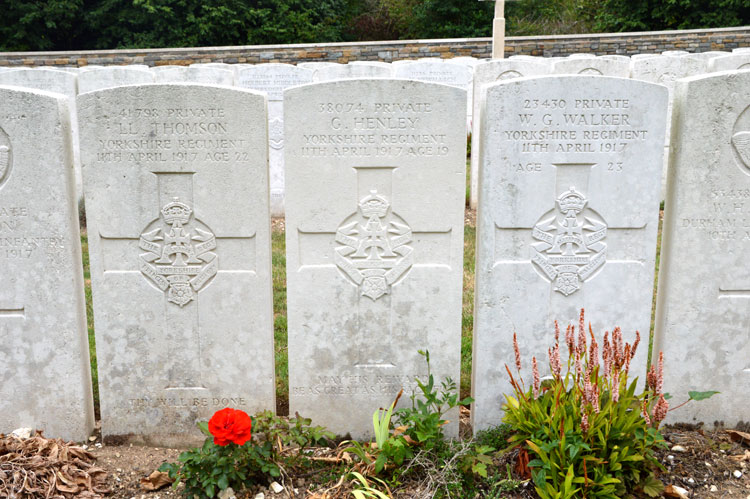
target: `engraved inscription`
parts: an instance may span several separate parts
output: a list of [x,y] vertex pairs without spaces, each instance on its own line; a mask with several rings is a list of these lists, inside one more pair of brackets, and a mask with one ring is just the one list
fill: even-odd
[[715,189],[709,192],[709,201],[705,210],[698,216],[684,217],[679,220],[679,229],[698,231],[706,235],[713,241],[739,241],[750,244],[750,188],[745,189]]
[[606,261],[606,246],[607,225],[595,211],[587,207],[588,200],[572,186],[569,190],[560,195],[556,202],[557,206],[557,213],[549,212],[543,216],[533,229],[532,237],[539,242],[532,244],[535,252],[532,257],[532,263],[551,281],[555,283],[555,290],[566,296],[573,294],[581,288],[582,283],[591,277]]
[[[567,153],[616,154],[623,153],[630,144],[643,142],[647,139],[649,131],[635,127],[630,114],[631,104],[629,99],[576,99],[570,100],[562,99],[524,99],[522,106],[523,112],[518,114],[518,130],[504,130],[502,139],[519,145],[519,153]],[[620,164],[611,164],[607,171],[613,173],[623,172],[627,165]],[[523,172],[522,164],[515,171]]]
[[412,247],[408,245],[412,240],[412,231],[408,224],[391,210],[390,201],[373,189],[369,195],[360,200],[357,213],[353,214],[343,222],[337,230],[335,240],[340,246],[335,249],[334,260],[338,268],[355,284],[359,286],[361,294],[375,301],[382,296],[389,293],[392,285],[407,273],[413,264]]
[[152,398],[145,397],[139,398],[128,399],[132,408],[138,410],[145,410],[150,408],[169,407],[173,408],[184,407],[210,407],[214,408],[233,407],[240,407],[249,405],[244,397],[162,397]]
[[387,394],[395,395],[403,388],[406,393],[412,393],[418,389],[418,381],[427,382],[428,374],[383,374],[377,375],[345,374],[331,376],[319,375],[311,379],[309,384],[289,387],[291,394],[299,396],[313,396],[326,395],[330,396],[355,395],[362,395],[366,396]]
[[140,236],[139,247],[147,253],[140,254],[140,269],[143,275],[166,293],[168,301],[182,307],[194,299],[197,292],[213,279],[218,271],[218,256],[212,251],[216,249],[216,239],[211,230],[193,216],[193,211],[187,204],[180,202],[178,198],[174,198],[173,202],[166,204],[161,211],[161,217],[150,224]]
[[12,153],[10,139],[4,130],[0,127],[0,187],[2,187],[9,178],[12,164]]
[[224,164],[238,162],[248,162],[252,159],[247,151],[248,141],[242,137],[243,131],[232,126],[224,108],[131,108],[121,110],[115,114],[111,129],[113,134],[112,138],[98,140],[97,161],[104,163],[135,162],[145,162],[163,165],[199,162],[210,164]]
[[300,154],[304,157],[339,157],[357,158],[380,157],[426,157],[447,156],[449,149],[445,134],[435,134],[425,126],[425,116],[434,112],[433,103],[415,102],[382,102],[372,103],[350,102],[322,102],[317,104],[318,112],[327,116],[327,133],[303,134],[303,143]]

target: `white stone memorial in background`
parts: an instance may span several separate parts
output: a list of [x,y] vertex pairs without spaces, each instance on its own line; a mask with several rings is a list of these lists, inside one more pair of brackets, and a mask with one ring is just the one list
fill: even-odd
[[564,332],[568,320],[575,320],[583,307],[601,346],[604,331],[621,326],[627,340],[634,342],[636,329],[641,332],[641,343],[633,369],[639,375],[644,372],[650,327],[659,208],[659,192],[668,94],[665,87],[631,80],[597,76],[554,76],[514,80],[488,86],[483,96],[481,162],[480,166],[473,361],[473,417],[474,432],[501,423],[504,394],[513,394],[504,365],[514,366],[513,333],[517,334],[528,377],[532,355],[539,359],[540,368],[548,372],[547,350],[554,345],[554,321],[559,319]]
[[663,350],[665,354],[664,388],[677,404],[688,398],[688,391],[718,390],[721,394],[700,402],[688,404],[670,415],[670,420],[711,425],[715,423],[732,427],[747,421],[750,412],[750,266],[748,259],[750,255],[750,72],[728,72],[684,80],[677,83],[674,102],[675,115],[672,153],[663,234],[656,322],[656,351]]
[[711,59],[708,64],[708,72],[715,72],[739,70],[750,70],[750,52],[746,53],[742,53],[741,52],[722,56]]
[[46,436],[82,441],[87,439],[94,426],[94,417],[79,231],[71,150],[71,130],[67,99],[58,94],[0,87],[0,381],[0,433],[9,433],[20,426],[44,430]]
[[[382,79],[341,81],[300,87],[285,91],[286,217],[289,347],[290,414],[298,412],[335,432],[361,438],[372,434],[372,414],[377,408],[389,406],[403,386],[406,395],[400,405],[408,404],[418,376],[426,382],[427,366],[417,350],[429,350],[436,384],[448,376],[459,384],[462,288],[466,134],[464,130],[465,92],[454,87],[414,81]],[[458,413],[451,413],[447,434],[457,436]]]
[[89,69],[80,73],[78,77],[78,86],[79,94],[109,88],[128,85],[150,83],[154,82],[155,75],[149,70],[140,69],[125,67],[101,67],[103,68]]
[[194,423],[208,420],[216,410],[229,406],[250,413],[275,409],[269,202],[267,164],[267,121],[265,96],[253,91],[194,84],[149,85],[112,88],[78,97],[99,375],[103,438],[117,438],[163,446],[203,441]]
[[320,82],[343,79],[362,78],[387,78],[392,76],[393,68],[370,64],[336,64],[315,69],[313,81]]
[[64,95],[68,100],[68,109],[71,114],[70,119],[72,134],[72,150],[75,173],[75,191],[79,200],[82,196],[82,189],[81,170],[79,152],[79,138],[75,102],[78,91],[77,75],[69,72],[50,69],[27,69],[23,68],[5,72],[0,75],[0,85],[10,85],[52,92]]
[[551,74],[579,74],[584,75],[607,76],[625,78],[630,78],[630,60],[626,60],[608,59],[596,57],[594,58],[569,58],[553,62]]
[[661,84],[668,88],[670,97],[667,114],[667,129],[665,139],[665,150],[662,180],[661,200],[664,200],[666,195],[666,181],[668,173],[668,150],[670,143],[672,115],[672,94],[677,80],[684,78],[702,74],[708,72],[708,61],[704,60],[685,57],[681,55],[663,55],[651,58],[633,58],[631,66],[631,75],[632,79]]
[[157,83],[184,82],[189,83],[197,83],[230,86],[234,86],[234,71],[212,67],[202,67],[198,66],[194,67],[167,66],[154,71],[155,81]]
[[473,100],[471,147],[470,188],[470,207],[475,210],[478,205],[478,182],[480,137],[481,133],[480,125],[481,119],[480,94],[482,86],[499,81],[523,77],[540,76],[549,74],[549,66],[540,58],[522,58],[516,58],[492,60],[478,64],[474,69],[473,84]]
[[467,92],[467,133],[471,131],[472,97],[472,69],[465,65],[448,62],[443,62],[439,59],[435,60],[413,62],[397,66],[394,71],[394,77],[436,83],[440,83],[463,89]]
[[283,91],[287,88],[312,82],[313,70],[286,64],[262,64],[239,71],[236,82],[238,87],[246,88],[265,92],[268,97],[269,141],[270,192],[271,200],[271,215],[275,217],[284,217],[284,211],[285,172],[284,163],[284,132]]

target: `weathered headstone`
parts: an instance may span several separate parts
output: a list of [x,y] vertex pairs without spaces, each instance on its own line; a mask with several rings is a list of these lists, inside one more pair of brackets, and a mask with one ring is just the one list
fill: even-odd
[[8,85],[47,91],[64,95],[68,100],[68,109],[71,114],[70,119],[72,134],[72,144],[73,162],[75,173],[75,191],[79,200],[82,195],[82,186],[79,150],[79,138],[75,103],[75,99],[78,91],[76,74],[64,71],[41,69],[17,69],[0,74],[0,85]]
[[665,148],[667,152],[664,157],[665,162],[663,166],[661,199],[664,200],[666,195],[666,181],[668,173],[668,151],[671,133],[672,95],[676,81],[680,79],[705,73],[708,67],[708,61],[688,58],[683,55],[675,55],[663,55],[651,58],[643,58],[633,59],[631,66],[631,75],[632,79],[665,85],[668,89],[670,97],[667,113],[667,130],[665,138]]
[[154,71],[155,83],[185,82],[230,86],[234,86],[234,72],[229,70],[211,67],[188,67],[170,66],[169,69],[162,69]]
[[668,94],[665,87],[626,79],[592,76],[557,76],[514,80],[490,85],[483,94],[481,159],[479,189],[473,364],[473,419],[475,431],[501,423],[504,394],[513,393],[503,365],[513,365],[513,332],[517,334],[527,368],[532,354],[546,367],[547,349],[553,345],[554,320],[576,319],[579,309],[585,308],[598,336],[617,325],[630,334],[639,329],[643,342],[633,366],[645,367],[646,342],[650,328],[659,205],[659,192]]
[[275,217],[284,217],[284,185],[285,181],[284,152],[283,91],[287,88],[312,82],[313,70],[286,64],[262,64],[239,71],[237,78],[237,86],[265,92],[268,97],[270,183],[271,207],[271,215]]
[[318,68],[314,73],[313,81],[321,82],[341,79],[364,78],[387,78],[392,76],[393,68],[369,64],[337,64]]
[[81,441],[86,439],[94,427],[94,420],[79,231],[72,163],[70,118],[66,98],[58,94],[0,87],[0,380],[0,433],[7,433],[19,427],[43,428],[47,436]]
[[552,73],[557,74],[579,74],[584,75],[607,76],[625,78],[630,78],[630,63],[629,59],[623,60],[617,60],[600,58],[596,57],[592,58],[573,58],[569,58],[557,61],[552,66]]
[[483,62],[475,67],[473,79],[473,100],[471,150],[470,185],[470,207],[476,209],[478,205],[478,181],[480,141],[481,131],[480,127],[481,117],[480,94],[481,88],[485,85],[496,82],[515,78],[548,75],[550,66],[539,58],[527,59],[520,58],[516,59],[511,58]]
[[[334,431],[357,438],[372,434],[372,414],[377,408],[389,406],[403,386],[408,397],[416,386],[415,377],[427,375],[426,365],[417,350],[430,350],[432,371],[438,381],[448,376],[459,383],[466,134],[464,130],[465,92],[454,87],[413,81],[383,79],[379,80],[349,80],[310,85],[285,91],[285,141],[287,177],[286,215],[289,346],[290,413],[299,412]],[[451,414],[448,435],[457,435],[457,414]]]
[[89,69],[80,73],[78,77],[78,85],[79,94],[109,88],[127,85],[150,83],[154,82],[154,75],[151,71],[142,69],[136,69],[125,67],[101,67],[103,68]]
[[714,58],[709,61],[708,66],[708,72],[715,72],[739,70],[750,70],[750,52],[746,53],[734,53]]
[[120,87],[83,95],[78,98],[96,332],[103,436],[162,445],[181,445],[201,439],[194,422],[208,419],[218,409],[229,406],[251,413],[275,407],[270,239],[267,163],[267,122],[265,97],[255,92],[216,86],[181,84]]
[[663,350],[665,354],[664,388],[679,402],[687,398],[687,391],[718,390],[721,394],[707,400],[690,404],[670,414],[670,420],[710,424],[717,422],[732,427],[747,421],[750,410],[750,399],[747,395],[750,378],[750,266],[747,261],[750,250],[750,71],[715,74],[683,80],[677,83],[674,102],[675,116],[668,192],[665,213],[656,319],[656,351]]
[[447,62],[438,59],[437,61],[433,60],[413,62],[397,66],[394,71],[394,77],[436,83],[441,83],[463,89],[467,92],[467,133],[471,131],[472,97],[471,93],[472,85],[472,70],[468,67],[464,65]]

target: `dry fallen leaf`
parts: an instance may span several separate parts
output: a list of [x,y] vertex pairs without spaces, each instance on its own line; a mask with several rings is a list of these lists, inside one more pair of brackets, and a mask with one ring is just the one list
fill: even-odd
[[95,459],[94,455],[70,442],[66,442],[60,439],[46,439],[40,430],[31,437],[26,440],[0,434],[0,497],[40,497],[97,499],[110,492],[106,482],[107,474],[104,470],[93,465]]
[[672,485],[668,485],[665,487],[664,494],[665,496],[674,498],[683,499],[688,499],[687,490]]
[[741,443],[745,445],[750,446],[750,433],[743,432],[734,430],[726,430],[726,433],[728,433],[732,441]]
[[153,471],[148,477],[140,479],[140,485],[144,490],[149,491],[153,491],[158,490],[173,483],[174,482],[167,473],[158,471]]
[[728,456],[730,460],[731,459],[738,462],[742,462],[746,461],[750,462],[750,450],[746,450],[744,454],[742,455],[736,455]]

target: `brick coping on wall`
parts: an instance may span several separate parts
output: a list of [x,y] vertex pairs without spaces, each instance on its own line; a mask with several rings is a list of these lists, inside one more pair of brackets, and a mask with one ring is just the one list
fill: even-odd
[[[465,55],[489,58],[491,50],[491,38],[458,38],[452,39],[377,41],[271,45],[138,49],[94,50],[43,52],[0,52],[0,66],[36,66],[41,65],[80,66],[91,64],[148,64],[153,66],[171,64],[189,64],[195,62],[292,62],[315,61],[347,62],[351,60],[393,60],[433,56],[447,58]],[[674,49],[685,49],[700,52],[708,50],[730,50],[737,47],[750,46],[750,27],[644,32],[506,37],[506,53],[552,56],[581,52],[594,52],[600,55],[643,53]]]

